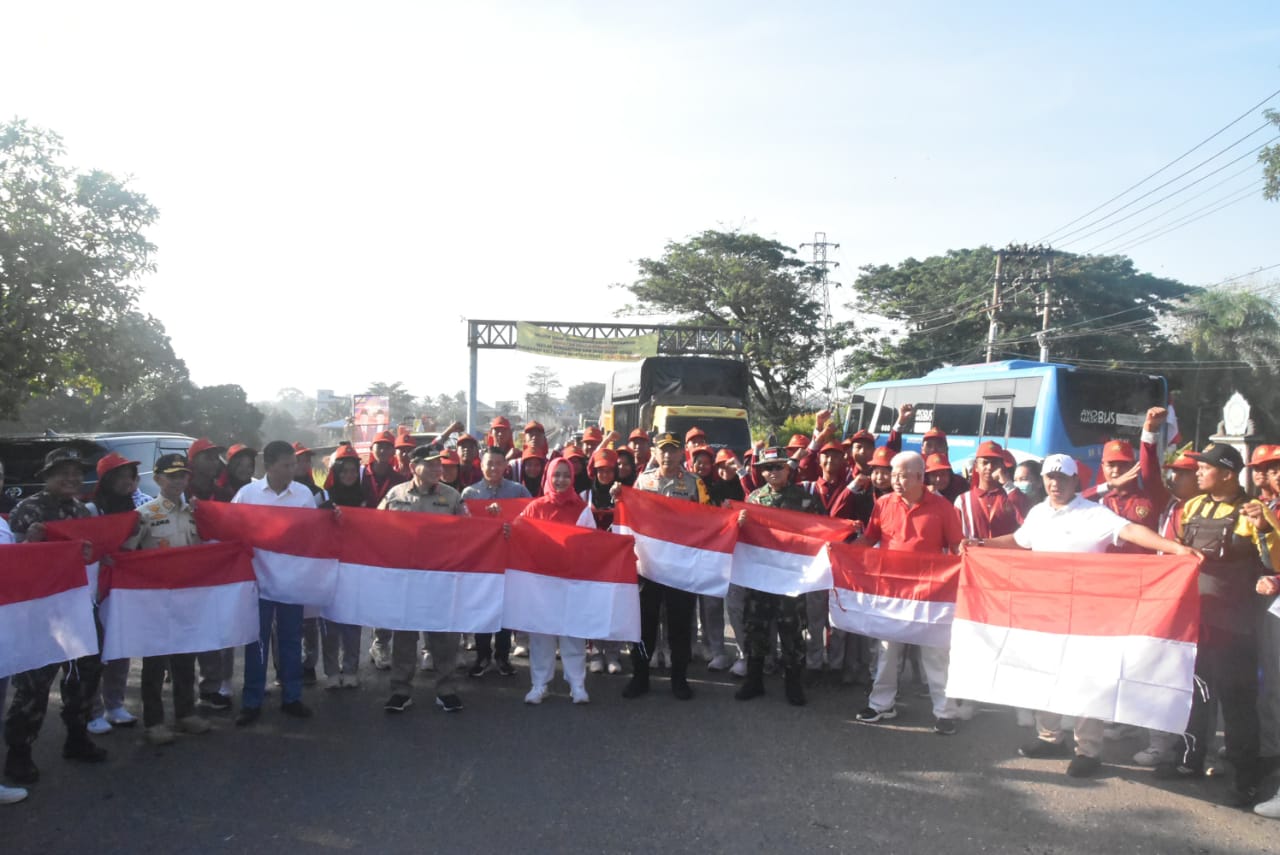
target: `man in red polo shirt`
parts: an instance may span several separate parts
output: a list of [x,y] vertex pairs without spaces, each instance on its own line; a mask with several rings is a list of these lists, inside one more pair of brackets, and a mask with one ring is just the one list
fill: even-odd
[[968,492],[969,487],[966,481],[954,472],[948,458],[945,453],[931,453],[926,456],[926,479],[930,490],[953,503]]
[[637,472],[643,472],[648,468],[651,458],[651,439],[648,433],[637,427],[630,434],[628,438],[628,445],[635,456]]
[[[868,545],[892,550],[925,553],[957,552],[963,539],[958,512],[945,499],[927,490],[924,481],[924,460],[915,452],[905,452],[893,456],[891,468],[892,492],[878,499],[862,539]],[[856,719],[867,724],[896,717],[895,703],[898,684],[899,667],[906,645],[899,642],[879,641],[880,654],[867,707],[857,714]],[[921,646],[921,658],[933,703],[936,734],[947,735],[955,733],[957,710],[955,702],[946,697],[945,689],[949,659],[949,648]]]
[[960,514],[962,528],[965,537],[984,539],[1013,533],[1023,524],[1027,510],[1025,496],[1014,487],[1010,493],[997,479],[996,473],[1004,467],[1004,449],[993,441],[985,441],[979,446],[974,462],[975,486],[955,499],[954,503]]
[[[1100,502],[1110,510],[1130,522],[1136,523],[1155,531],[1158,525],[1158,514],[1153,500],[1138,482],[1137,460],[1132,445],[1124,440],[1113,440],[1105,443],[1101,463],[1101,470],[1106,480],[1107,489]],[[1109,548],[1108,552],[1148,553],[1148,550],[1127,541]]]

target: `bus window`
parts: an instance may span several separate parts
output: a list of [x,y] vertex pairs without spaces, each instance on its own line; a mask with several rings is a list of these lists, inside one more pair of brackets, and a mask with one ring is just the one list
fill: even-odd
[[932,426],[939,428],[949,435],[978,435],[981,426],[982,412],[983,383],[979,381],[951,383],[939,384],[936,388]]
[[1062,370],[1058,379],[1059,406],[1067,435],[1072,444],[1079,446],[1104,443],[1111,438],[1138,439],[1147,409],[1153,406],[1163,406],[1166,398],[1165,386],[1160,379],[1142,375],[1113,372],[1069,371]]
[[982,433],[981,438],[994,438],[1002,443],[1008,438],[1009,418],[1012,401],[1008,398],[984,400]]
[[1036,409],[1038,405],[1042,379],[1039,377],[1020,378],[1016,381],[1011,419],[1010,437],[1023,438],[1032,438]]

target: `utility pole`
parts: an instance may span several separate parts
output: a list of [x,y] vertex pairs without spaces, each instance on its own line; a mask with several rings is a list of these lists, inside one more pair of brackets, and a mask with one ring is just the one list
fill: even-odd
[[831,342],[833,323],[830,295],[830,284],[839,287],[839,283],[828,283],[828,269],[838,267],[840,262],[828,261],[828,248],[839,249],[841,244],[827,242],[826,232],[815,232],[813,243],[800,243],[799,248],[812,247],[813,257],[812,264],[818,269],[823,308],[822,323],[823,353],[816,381],[816,386],[827,395],[827,402],[833,410],[836,402],[836,373],[834,349]]
[[993,282],[993,291],[991,303],[988,310],[990,320],[986,352],[986,363],[993,362],[993,352],[998,330],[997,314],[1000,304],[1000,295],[1002,268],[1005,250],[997,250],[996,264]]
[[[1021,303],[1021,292],[1029,288],[1036,290],[1035,311],[1040,314],[1041,329],[1035,333],[1040,347],[1040,361],[1048,361],[1048,341],[1053,303],[1052,289],[1053,281],[1053,249],[1047,245],[1010,244],[997,252],[992,301],[986,309],[990,318],[985,361],[992,362],[999,329],[998,314],[1005,305]],[[1006,293],[1001,290],[1006,280],[1010,280],[1013,287]],[[1041,261],[1045,262],[1044,267],[1039,266]]]

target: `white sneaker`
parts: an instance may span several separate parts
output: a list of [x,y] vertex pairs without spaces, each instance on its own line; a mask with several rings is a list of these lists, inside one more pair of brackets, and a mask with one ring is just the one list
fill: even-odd
[[0,804],[14,804],[25,800],[29,794],[25,788],[15,787],[7,787],[0,784]]
[[107,710],[105,716],[106,720],[113,726],[130,727],[136,724],[137,720],[125,707],[121,706],[111,710]]
[[745,659],[739,658],[732,665],[729,670],[732,675],[738,677],[745,677],[747,673],[747,664]]
[[1144,767],[1153,768],[1169,760],[1173,759],[1160,750],[1149,747],[1136,753],[1133,757],[1133,761],[1136,765]]
[[344,685],[344,681],[341,675],[332,675],[327,677],[324,687],[327,690],[336,690],[342,688]]
[[175,736],[172,730],[163,724],[158,724],[145,728],[145,739],[150,745],[157,746],[172,744],[175,740]]
[[577,687],[571,689],[571,699],[573,704],[586,704],[590,702],[590,699],[585,687]]
[[1266,801],[1258,803],[1254,807],[1255,814],[1269,818],[1280,819],[1280,792],[1277,795]]
[[731,663],[729,657],[723,652],[712,657],[708,663],[707,667],[709,671],[722,671],[730,667]]
[[603,672],[605,668],[604,662],[601,658],[597,657],[591,660],[589,664],[589,672],[597,674]]
[[523,645],[515,645],[511,651],[511,657],[520,658],[528,658],[528,648]]
[[340,676],[343,688],[354,689],[360,689],[361,683],[359,676],[355,674],[345,674]]
[[375,643],[369,648],[369,653],[372,663],[377,670],[389,670],[391,666],[390,654],[388,649]]
[[540,704],[543,700],[546,693],[546,689],[542,687],[534,687],[525,696],[524,701],[526,704],[535,705]]
[[194,735],[206,734],[212,730],[212,725],[208,720],[198,715],[193,714],[176,720],[174,729],[176,732]]
[[435,664],[432,656],[429,650],[423,650],[422,654],[420,667],[422,671],[435,671]]
[[960,720],[971,721],[978,711],[978,705],[974,702],[970,700],[961,700],[957,702],[957,716]]
[[225,697],[232,697],[232,688],[230,680],[223,680],[219,686],[218,693]]
[[616,658],[607,658],[607,662],[606,669],[608,674],[614,675],[622,673],[623,668],[621,662]]
[[88,722],[87,727],[87,731],[93,735],[105,735],[112,731],[112,726],[105,716],[95,718]]

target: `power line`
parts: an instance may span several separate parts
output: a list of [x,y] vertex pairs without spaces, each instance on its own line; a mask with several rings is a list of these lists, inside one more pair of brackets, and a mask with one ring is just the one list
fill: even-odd
[[1257,188],[1246,188],[1243,194],[1233,200],[1212,209],[1177,225],[1172,225],[1165,229],[1145,236],[1141,236],[1134,241],[1113,250],[1114,253],[1125,253],[1141,245],[1180,229],[1224,209],[1248,200],[1255,192]]
[[1280,88],[1247,110],[1235,119],[1176,158],[1108,200],[1066,224],[1057,228],[1033,242],[1044,243],[1057,234],[1083,220],[1128,194],[1195,152],[1250,115],[1280,94]]
[[[1255,179],[1248,186],[1238,187],[1225,195],[1203,205],[1159,227],[1148,234],[1187,219],[1228,199],[1233,198],[1242,193],[1248,194],[1256,190],[1260,190],[1265,183],[1265,179]],[[1103,242],[1088,250],[1085,254],[1091,254],[1101,248],[1110,244],[1123,243],[1125,236],[1169,215],[1174,209],[1147,220]],[[1131,242],[1140,238],[1130,238]]]

